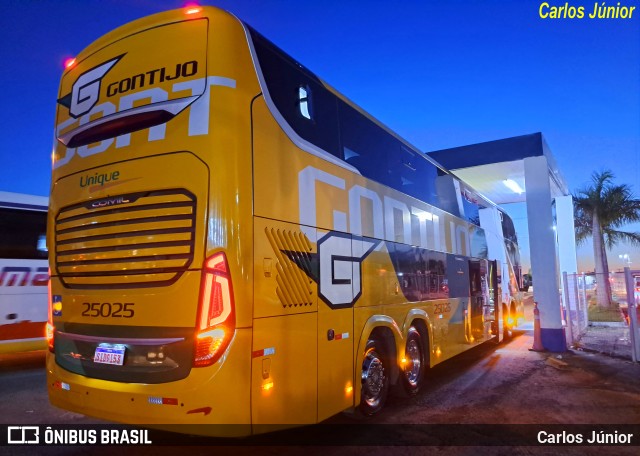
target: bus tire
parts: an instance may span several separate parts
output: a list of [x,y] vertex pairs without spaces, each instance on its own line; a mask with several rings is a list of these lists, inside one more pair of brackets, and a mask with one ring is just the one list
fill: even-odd
[[420,390],[424,383],[427,368],[426,355],[427,351],[424,345],[424,340],[418,329],[413,326],[409,328],[406,340],[405,355],[406,362],[403,366],[402,373],[402,383],[405,391],[408,396],[415,396]]
[[385,355],[384,346],[380,340],[376,339],[369,339],[366,345],[363,358],[361,370],[361,393],[360,403],[358,409],[361,414],[365,416],[371,416],[379,412],[383,407],[387,398],[389,387],[389,381],[390,367],[388,364],[388,359]]

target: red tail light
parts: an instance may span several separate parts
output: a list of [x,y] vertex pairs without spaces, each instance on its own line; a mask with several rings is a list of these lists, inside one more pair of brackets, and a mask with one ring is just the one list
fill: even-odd
[[224,253],[220,252],[207,259],[204,264],[201,287],[194,360],[194,367],[205,367],[213,364],[219,359],[226,349],[233,335],[235,328],[235,317],[232,284],[228,266]]
[[48,319],[45,328],[45,335],[49,351],[53,353],[54,351],[54,331],[52,309],[51,279],[50,278],[51,274],[49,269],[48,292]]

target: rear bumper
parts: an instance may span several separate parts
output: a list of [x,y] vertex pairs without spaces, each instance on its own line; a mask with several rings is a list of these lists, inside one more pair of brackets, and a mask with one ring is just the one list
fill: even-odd
[[[250,394],[251,364],[251,329],[238,329],[225,355],[215,365],[204,368],[193,368],[187,378],[177,381],[158,384],[124,383],[89,378],[66,371],[56,364],[54,355],[49,353],[47,357],[47,385],[50,402],[57,407],[90,416],[116,422],[162,427],[177,432],[185,432],[219,436],[230,436],[247,435],[251,433]],[[192,429],[181,425],[202,425]]]

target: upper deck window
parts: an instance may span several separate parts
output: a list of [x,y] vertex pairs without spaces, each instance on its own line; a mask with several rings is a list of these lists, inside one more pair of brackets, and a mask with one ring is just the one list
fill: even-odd
[[464,218],[469,222],[474,224],[480,227],[480,221],[479,210],[485,207],[482,203],[480,199],[474,192],[469,189],[462,187],[461,189],[464,214]]
[[504,212],[500,211],[501,221],[502,223],[503,235],[505,239],[517,244],[517,236],[513,222],[511,218]]
[[374,123],[343,101],[339,101],[340,131],[344,157],[345,161],[356,168],[366,177],[388,186],[395,187],[400,186],[400,176],[394,175],[389,167],[389,158],[400,154],[400,142],[380,128]]
[[262,72],[271,100],[288,125],[303,139],[327,152],[341,159],[343,158],[339,144],[338,118],[336,97],[325,87],[316,76],[271,43],[254,30],[250,28],[254,45]]
[[299,104],[300,114],[307,119],[311,120],[312,116],[311,111],[311,98],[310,89],[306,86],[299,86]]

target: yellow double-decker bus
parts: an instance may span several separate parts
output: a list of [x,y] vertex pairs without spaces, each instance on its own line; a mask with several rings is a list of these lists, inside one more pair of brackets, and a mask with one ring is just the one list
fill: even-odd
[[233,428],[211,426],[204,432],[250,434],[281,425],[313,424],[347,409],[371,416],[382,408],[392,386],[414,395],[427,380],[428,368],[508,330],[502,324],[521,312],[519,298],[500,291],[499,277],[505,275],[505,245],[499,222],[506,216],[486,199],[376,121],[242,21],[219,9],[197,7],[157,14],[120,27],[87,47],[63,73],[59,94],[48,228],[51,275],[47,370],[50,401],[58,407],[109,420],[145,424],[234,424]]

